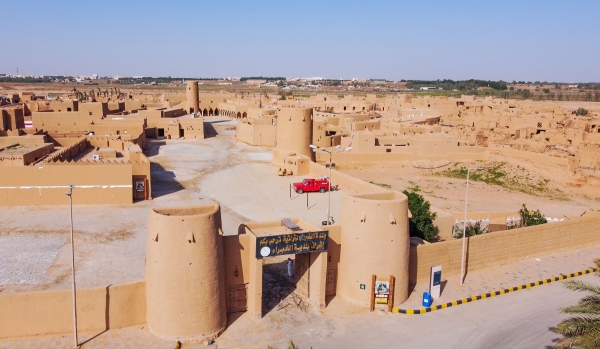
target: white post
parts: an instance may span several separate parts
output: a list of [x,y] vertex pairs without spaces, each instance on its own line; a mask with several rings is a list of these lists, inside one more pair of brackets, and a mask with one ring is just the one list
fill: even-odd
[[74,336],[74,348],[79,348],[78,341],[77,321],[76,298],[76,292],[75,269],[74,242],[73,221],[72,196],[74,185],[70,185],[70,190],[67,194],[70,199],[70,213],[71,235],[71,241],[72,263],[72,287],[73,309]]
[[467,172],[466,190],[465,199],[465,206],[463,226],[463,232],[461,262],[461,274],[460,285],[462,286],[464,285],[465,269],[465,255],[466,235],[467,213],[468,196],[469,182],[470,169],[468,169]]
[[331,186],[332,160],[332,153],[330,152],[329,170],[328,187],[328,200],[327,219],[327,225],[329,225],[330,219],[330,208],[331,190]]

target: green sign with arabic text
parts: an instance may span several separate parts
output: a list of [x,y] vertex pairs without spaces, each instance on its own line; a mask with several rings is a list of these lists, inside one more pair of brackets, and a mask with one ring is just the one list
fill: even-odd
[[317,252],[327,251],[328,245],[328,231],[322,231],[318,232],[296,233],[263,237],[257,237],[256,254],[256,258],[272,257],[280,255]]

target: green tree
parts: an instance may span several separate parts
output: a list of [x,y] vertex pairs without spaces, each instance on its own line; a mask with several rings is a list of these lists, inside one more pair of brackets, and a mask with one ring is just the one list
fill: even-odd
[[437,238],[437,232],[433,222],[437,215],[430,211],[430,203],[425,200],[423,196],[411,191],[404,190],[403,192],[408,198],[408,203],[409,209],[412,215],[409,222],[410,236],[414,236],[433,243]]
[[[561,309],[562,313],[568,314],[573,316],[560,322],[553,331],[564,336],[553,346],[560,349],[577,347],[582,349],[595,348],[600,348],[600,287],[596,285],[584,282],[580,280],[572,280],[564,283],[565,287],[573,291],[584,292],[589,294],[581,299],[576,305]],[[595,260],[596,267],[600,269],[600,259]],[[595,275],[600,277],[599,271],[596,271]]]
[[541,213],[539,209],[535,211],[529,211],[524,203],[522,209],[518,210],[521,218],[521,227],[533,226],[547,223],[545,216]]
[[527,99],[531,97],[531,93],[530,90],[526,89],[525,89],[521,91],[521,96],[522,94],[523,99]]

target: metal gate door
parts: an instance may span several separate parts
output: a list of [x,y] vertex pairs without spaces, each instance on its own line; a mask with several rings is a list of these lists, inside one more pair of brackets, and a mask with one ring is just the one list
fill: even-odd
[[240,284],[238,285],[233,285],[229,286],[228,293],[228,313],[237,312],[242,312],[247,310],[247,290],[248,284]]
[[335,269],[331,269],[327,270],[326,285],[326,296],[332,296],[336,294],[337,274],[337,268]]
[[300,295],[304,297],[309,298],[309,274],[310,258],[310,254],[306,253],[301,254],[295,254],[295,274],[296,286],[298,291]]

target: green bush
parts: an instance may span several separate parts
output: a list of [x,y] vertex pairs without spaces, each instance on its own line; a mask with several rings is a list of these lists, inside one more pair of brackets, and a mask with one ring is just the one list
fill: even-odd
[[575,111],[575,115],[580,116],[585,116],[590,112],[586,109],[582,108],[579,108]]
[[430,242],[437,240],[437,231],[432,221],[436,218],[436,213],[430,212],[430,203],[425,200],[423,196],[411,191],[404,190],[403,192],[408,198],[408,203],[409,209],[412,215],[409,222],[410,236],[414,236]]
[[[481,226],[481,221],[477,221],[474,223],[468,222],[466,226],[466,237],[470,237],[472,236],[484,234],[488,232],[488,231],[487,227],[483,228]],[[462,238],[463,236],[463,230],[458,228],[456,225],[454,228],[454,232],[453,237],[456,238]]]
[[521,217],[521,227],[533,226],[547,223],[545,216],[541,213],[539,209],[535,211],[529,211],[524,203],[522,209],[518,210]]

